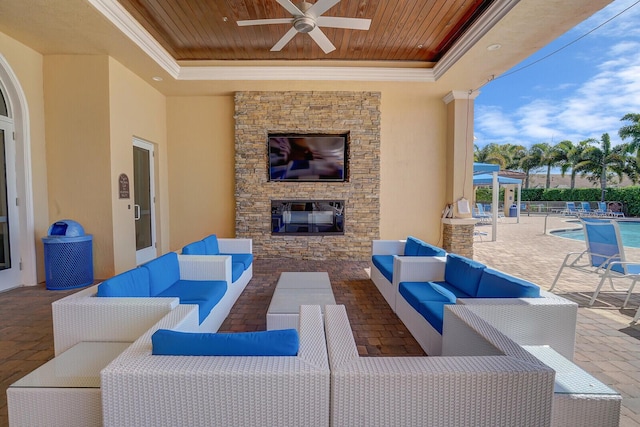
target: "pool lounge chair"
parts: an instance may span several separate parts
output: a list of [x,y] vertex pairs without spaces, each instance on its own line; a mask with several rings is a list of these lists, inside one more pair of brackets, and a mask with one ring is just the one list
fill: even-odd
[[481,223],[490,223],[492,218],[491,219],[491,215],[487,214],[484,210],[484,206],[480,203],[477,203],[473,213],[473,217],[480,220]]
[[598,209],[595,211],[597,212],[604,216],[617,217],[625,217],[624,213],[620,211],[613,211],[609,209],[606,202],[598,202]]
[[566,216],[571,215],[580,216],[581,211],[577,209],[574,202],[566,202],[566,206],[564,210],[561,211],[561,214]]
[[[622,307],[625,308],[635,284],[640,278],[640,263],[628,262],[625,257],[624,248],[620,235],[619,227],[616,221],[612,219],[580,219],[583,226],[587,249],[581,253],[574,252],[567,254],[549,290],[553,290],[565,267],[588,273],[598,274],[601,278],[588,305],[593,305],[605,282],[608,281],[612,289],[617,292],[626,291],[627,295]],[[621,290],[616,288],[613,283],[614,278],[626,278],[632,281],[628,289]]]
[[580,211],[581,215],[586,216],[597,216],[599,215],[596,211],[591,209],[591,207],[590,202],[581,202],[581,207]]
[[[480,218],[486,218],[487,220],[482,222],[491,222],[493,217],[491,208],[488,209],[490,210],[485,210],[484,205],[480,203],[476,203],[477,209],[477,217]],[[502,212],[498,210],[498,214],[497,216],[498,220],[505,217],[503,212]]]
[[594,212],[596,215],[603,216],[607,216],[607,207],[605,202],[597,202],[598,206],[598,208],[594,210]]

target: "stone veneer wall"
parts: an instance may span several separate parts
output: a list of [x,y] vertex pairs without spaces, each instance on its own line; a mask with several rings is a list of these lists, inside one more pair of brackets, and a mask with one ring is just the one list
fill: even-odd
[[[303,92],[236,92],[235,97],[235,159],[236,237],[253,238],[254,255],[265,258],[284,257],[299,259],[340,259],[369,260],[371,252],[371,240],[379,238],[380,202],[380,92]],[[347,182],[268,182],[267,138],[269,133],[348,133]],[[275,236],[271,234],[271,200],[345,200],[345,234],[337,236]]]
[[473,240],[474,224],[451,224],[443,223],[443,249],[448,252],[457,254],[469,258],[473,258]]

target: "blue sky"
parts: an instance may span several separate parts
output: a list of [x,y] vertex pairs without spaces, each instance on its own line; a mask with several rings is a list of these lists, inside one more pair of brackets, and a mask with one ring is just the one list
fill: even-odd
[[[475,102],[475,143],[481,147],[491,142],[519,144],[529,147],[533,144],[543,142],[554,144],[566,139],[576,142],[589,138],[600,139],[603,133],[608,132],[614,144],[621,143],[617,130],[625,123],[619,121],[626,113],[640,113],[640,0],[616,0],[607,7],[574,28],[535,54],[480,89],[480,93]],[[523,70],[508,74],[549,54],[584,35],[623,10],[635,4],[629,10],[580,40],[557,53]]]

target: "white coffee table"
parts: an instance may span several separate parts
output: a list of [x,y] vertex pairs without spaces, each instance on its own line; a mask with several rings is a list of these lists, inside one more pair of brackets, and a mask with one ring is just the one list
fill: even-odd
[[283,272],[280,276],[269,307],[266,320],[268,330],[298,328],[299,305],[319,305],[324,314],[324,306],[328,304],[335,305],[335,300],[327,272]]
[[102,425],[102,403],[100,387],[100,371],[128,347],[132,343],[114,342],[80,342],[11,385],[7,390],[9,420],[11,425],[81,426]]

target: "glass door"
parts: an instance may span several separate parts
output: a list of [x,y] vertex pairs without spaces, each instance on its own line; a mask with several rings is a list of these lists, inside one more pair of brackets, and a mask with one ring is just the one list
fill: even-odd
[[15,159],[15,148],[13,138],[13,124],[5,117],[0,117],[0,291],[20,286],[20,258],[18,232],[19,227],[17,209]]
[[134,138],[133,145],[134,177],[134,210],[136,241],[136,261],[138,265],[142,264],[157,257],[156,247],[155,226],[155,204],[154,181],[154,149],[153,144]]

